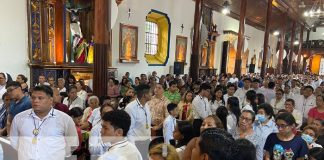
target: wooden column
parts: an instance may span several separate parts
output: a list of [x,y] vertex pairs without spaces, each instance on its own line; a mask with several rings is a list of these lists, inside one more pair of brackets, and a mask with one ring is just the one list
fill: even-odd
[[64,43],[65,39],[64,34],[64,8],[64,4],[63,0],[56,0],[55,7],[55,43],[56,61],[58,63],[63,63],[64,59]]
[[111,26],[110,22],[111,16],[111,0],[95,0],[95,4],[94,25],[94,57],[93,80],[93,87],[94,95],[98,96],[99,97],[103,96],[107,94],[107,85],[108,73],[107,75],[108,69],[108,54],[110,53],[111,47],[110,35],[111,33],[110,25]]
[[190,62],[190,67],[189,74],[192,78],[194,82],[195,81],[198,80],[199,76],[199,54],[200,36],[200,23],[201,19],[202,11],[203,0],[195,0],[195,5],[194,30],[193,42],[192,51]]
[[242,54],[244,51],[244,41],[245,23],[245,16],[246,12],[247,0],[241,0],[240,15],[239,27],[238,38],[237,50],[235,62],[235,67],[234,72],[239,78],[241,75],[241,70],[242,58]]
[[268,0],[267,12],[266,23],[265,29],[264,42],[263,48],[264,48],[262,63],[261,68],[261,76],[263,79],[266,73],[266,67],[267,55],[269,51],[268,43],[269,41],[270,25],[271,21],[272,7],[272,1],[274,0]]
[[304,26],[302,25],[300,26],[300,30],[299,45],[298,50],[297,65],[297,73],[301,73],[301,69],[300,65],[301,55],[302,57],[301,53],[302,51],[303,37]]
[[307,56],[303,58],[303,63],[302,72],[303,74],[306,69],[307,65],[306,59],[307,60],[310,56],[310,50],[309,52],[310,45],[309,41],[310,33],[310,29],[307,30],[306,41],[306,52]]
[[292,60],[293,56],[294,47],[295,33],[296,23],[294,20],[293,23],[291,37],[290,49],[289,58],[288,74],[292,74],[292,66],[293,58]]
[[283,21],[284,23],[281,28],[280,33],[280,40],[279,53],[277,67],[277,74],[280,74],[278,75],[282,74],[282,64],[283,58],[284,48],[285,42],[286,26],[287,12],[286,14],[285,12],[284,17],[285,20]]

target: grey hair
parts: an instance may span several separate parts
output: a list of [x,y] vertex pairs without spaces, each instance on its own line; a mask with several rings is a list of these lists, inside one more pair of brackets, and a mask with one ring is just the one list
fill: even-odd
[[63,78],[58,78],[58,81],[63,81],[63,83],[65,83],[65,79]]
[[98,104],[99,102],[99,98],[97,96],[93,95],[92,97],[91,95],[88,99],[88,104],[90,104],[90,102],[92,99],[97,100]]

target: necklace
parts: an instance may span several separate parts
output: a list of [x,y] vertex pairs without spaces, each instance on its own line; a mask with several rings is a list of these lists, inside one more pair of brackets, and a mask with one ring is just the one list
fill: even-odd
[[[48,118],[48,117],[44,119],[38,127],[37,129],[36,124],[36,122],[34,117],[33,116],[34,128],[32,132],[34,136],[32,140],[32,144],[36,144],[37,142],[37,136],[39,135],[40,129],[41,127]],[[52,109],[52,111],[51,115],[53,115],[54,109]]]
[[143,106],[142,106],[138,100],[137,98],[136,101],[139,107],[143,110],[145,114],[146,124],[146,129],[149,129],[148,121],[147,117],[148,119],[146,111]]

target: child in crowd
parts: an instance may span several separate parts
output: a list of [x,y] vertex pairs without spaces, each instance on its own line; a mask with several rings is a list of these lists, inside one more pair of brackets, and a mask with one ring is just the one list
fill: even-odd
[[176,124],[176,118],[175,118],[178,114],[177,104],[173,103],[171,103],[167,105],[167,108],[169,115],[164,121],[163,124],[163,132],[164,142],[168,144],[170,144],[170,140],[173,139],[173,134]]

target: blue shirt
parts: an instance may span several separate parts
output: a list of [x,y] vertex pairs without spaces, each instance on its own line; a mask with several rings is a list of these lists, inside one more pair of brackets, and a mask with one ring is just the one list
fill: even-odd
[[265,150],[270,153],[270,159],[276,160],[280,159],[291,160],[296,160],[297,158],[301,158],[305,157],[308,153],[308,148],[306,142],[299,136],[295,136],[292,140],[288,141],[282,141],[278,138],[276,133],[273,133],[268,136],[268,137],[265,144],[264,149]]
[[269,134],[270,135],[272,133],[278,133],[278,128],[277,128],[275,123],[271,118],[271,121],[270,119],[266,125],[262,125],[262,124],[256,121],[253,126],[253,129],[255,133],[261,136],[263,143],[264,144]]
[[31,108],[32,108],[31,102],[29,98],[26,96],[23,97],[23,98],[16,103],[17,102],[13,101],[10,104],[9,114],[13,117],[11,118],[13,118],[18,114],[21,112],[22,112]]

